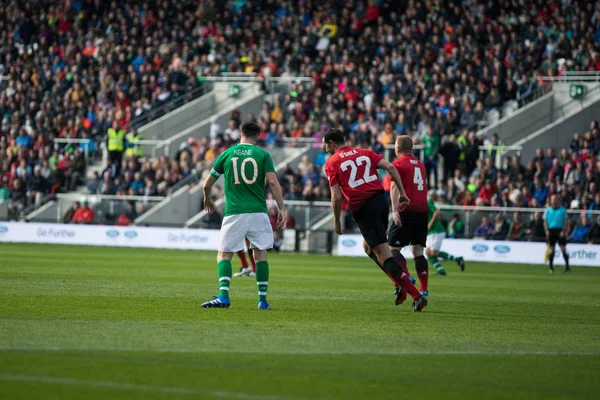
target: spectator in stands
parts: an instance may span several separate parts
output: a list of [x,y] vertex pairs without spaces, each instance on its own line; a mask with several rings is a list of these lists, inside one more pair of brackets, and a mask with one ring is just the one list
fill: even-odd
[[528,228],[526,232],[528,236],[530,241],[545,241],[546,237],[543,216],[543,212],[535,212],[532,220],[529,224]]
[[494,228],[489,219],[487,216],[483,216],[480,224],[476,229],[474,233],[474,238],[484,239],[488,238],[492,233]]
[[509,232],[509,225],[503,215],[497,214],[495,218],[495,222],[491,234],[490,238],[496,240],[505,240]]
[[600,216],[599,214],[596,218],[596,223],[591,227],[589,231],[586,239],[587,243],[594,244],[600,244]]
[[82,200],[82,206],[78,208],[75,212],[73,216],[72,223],[81,224],[90,224],[94,221],[95,215],[94,211],[90,208],[87,200]]
[[81,206],[80,202],[76,201],[75,201],[68,209],[63,216],[61,221],[66,224],[71,223],[75,214],[75,213]]
[[492,199],[496,192],[494,185],[490,179],[486,179],[483,186],[479,192],[476,203],[481,206],[490,206]]
[[582,213],[579,218],[577,224],[572,228],[570,236],[570,240],[576,243],[585,243],[587,239],[588,234],[592,227],[592,225],[586,213]]
[[454,213],[451,219],[448,224],[447,231],[447,236],[450,238],[461,238],[464,234],[464,223],[460,219],[459,213]]
[[26,191],[27,201],[28,205],[34,203],[39,204],[41,200],[41,196],[48,192],[48,183],[46,179],[41,176],[41,168],[38,164],[36,167],[35,165],[33,176],[30,177],[27,182],[27,193]]
[[533,182],[533,186],[531,190],[533,199],[536,199],[541,207],[545,206],[548,197],[549,189],[543,182],[540,176],[536,175]]
[[10,196],[10,190],[9,186],[8,177],[7,176],[3,176],[0,185],[0,201],[8,200]]
[[521,217],[521,213],[517,212],[513,212],[513,217],[508,229],[508,234],[506,238],[508,240],[517,241],[521,241],[526,239],[527,229]]
[[[440,138],[438,134],[433,132],[432,127],[427,127],[426,132],[422,139],[424,146],[424,164],[426,171],[427,176],[426,179],[430,187],[436,187],[438,184],[438,152],[440,144]],[[433,181],[430,180],[431,171],[433,173],[434,177]]]

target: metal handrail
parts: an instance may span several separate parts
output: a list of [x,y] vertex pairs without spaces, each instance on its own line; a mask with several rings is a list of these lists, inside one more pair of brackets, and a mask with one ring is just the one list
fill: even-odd
[[184,104],[196,99],[211,90],[212,90],[212,87],[208,88],[204,84],[187,92],[185,92],[180,96],[167,102],[159,107],[153,108],[144,113],[141,117],[133,118],[130,122],[130,126],[138,128],[151,122],[163,116]]
[[[435,204],[438,209],[450,211],[473,211],[471,212],[481,211],[497,213],[508,212],[545,212],[547,208],[530,208],[508,207],[475,206],[446,205],[440,204]],[[568,209],[567,212],[569,214],[579,214],[583,213],[595,215],[600,215],[600,210],[572,210]]]
[[126,195],[122,196],[112,195],[90,194],[82,193],[62,193],[60,194],[56,194],[55,197],[60,200],[62,199],[67,200],[75,198],[78,199],[86,198],[87,200],[92,199],[102,201],[106,200],[133,201],[138,201],[142,200],[147,201],[156,201],[158,202],[164,200],[165,196],[134,196]]

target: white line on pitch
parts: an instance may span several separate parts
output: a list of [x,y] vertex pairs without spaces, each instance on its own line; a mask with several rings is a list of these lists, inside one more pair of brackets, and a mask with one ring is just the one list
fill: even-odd
[[152,385],[126,383],[110,381],[82,380],[65,377],[37,376],[25,375],[0,375],[0,380],[7,381],[32,382],[69,385],[76,386],[84,386],[100,388],[130,390],[137,391],[181,394],[198,395],[206,395],[210,396],[237,399],[245,399],[252,400],[256,399],[279,400],[306,400],[296,397],[261,395],[248,393],[204,390],[184,387]]
[[206,353],[260,354],[303,355],[395,355],[399,356],[406,355],[465,355],[488,356],[531,356],[535,355],[544,356],[568,356],[572,355],[591,356],[595,356],[600,355],[599,351],[500,351],[496,352],[492,351],[469,350],[427,351],[355,351],[321,350],[293,350],[285,351],[234,349],[209,349],[163,348],[130,348],[84,347],[51,346],[45,347],[12,346],[0,346],[0,351],[62,351],[66,352],[70,351],[101,352],[105,351],[110,352],[126,352],[185,353],[193,354]]

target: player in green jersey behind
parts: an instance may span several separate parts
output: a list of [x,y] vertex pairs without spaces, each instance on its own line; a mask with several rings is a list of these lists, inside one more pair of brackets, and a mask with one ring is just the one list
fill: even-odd
[[447,273],[438,258],[446,260],[456,261],[463,272],[465,268],[465,263],[462,257],[456,257],[448,253],[441,250],[443,241],[446,234],[445,228],[441,222],[440,213],[435,204],[438,195],[432,192],[428,201],[428,232],[426,244],[426,254],[430,263],[437,269],[437,275],[447,276]]
[[266,300],[269,276],[269,266],[267,262],[267,250],[273,248],[273,233],[267,212],[265,189],[265,178],[271,189],[275,200],[279,208],[277,225],[280,229],[286,225],[287,213],[284,207],[282,192],[270,154],[256,145],[260,132],[259,126],[252,121],[242,125],[240,136],[240,143],[224,151],[214,163],[212,169],[203,186],[205,210],[211,214],[215,212],[215,206],[211,195],[212,187],[222,174],[224,178],[225,210],[220,235],[219,251],[217,256],[219,285],[219,295],[201,305],[205,308],[228,308],[230,304],[229,293],[232,274],[231,260],[234,253],[244,249],[246,237],[251,245],[256,263],[256,278],[258,289],[258,309],[271,309]]

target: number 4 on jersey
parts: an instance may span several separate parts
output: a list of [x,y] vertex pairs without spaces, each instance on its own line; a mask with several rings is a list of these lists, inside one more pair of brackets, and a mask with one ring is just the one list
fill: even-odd
[[424,189],[424,182],[421,171],[419,167],[415,167],[414,170],[414,172],[413,183],[417,184],[417,187],[419,191],[425,190]]

